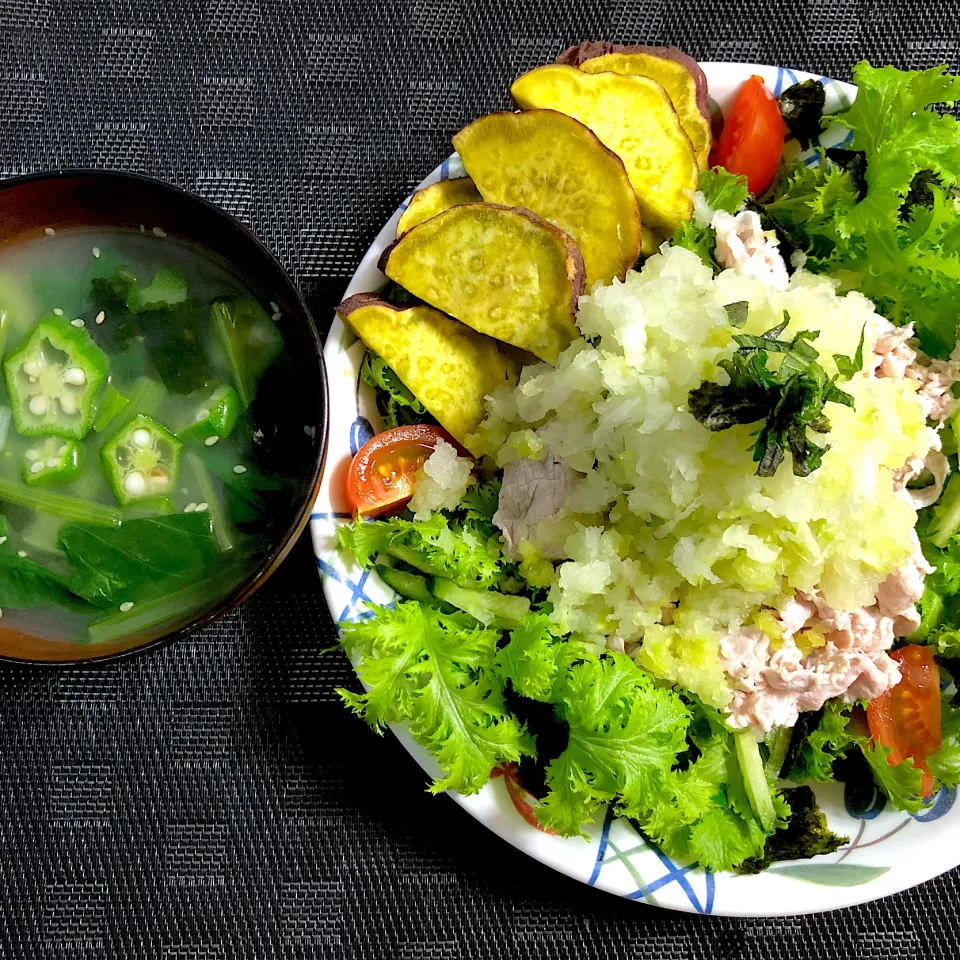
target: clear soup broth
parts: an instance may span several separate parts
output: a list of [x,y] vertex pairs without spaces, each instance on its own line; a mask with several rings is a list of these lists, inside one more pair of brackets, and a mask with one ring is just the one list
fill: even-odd
[[79,229],[59,232],[0,250],[0,341],[3,358],[0,416],[0,628],[39,638],[103,644],[177,628],[221,601],[261,565],[299,512],[304,465],[311,462],[311,435],[291,405],[297,373],[284,343],[279,308],[264,301],[225,265],[200,248],[147,231]]

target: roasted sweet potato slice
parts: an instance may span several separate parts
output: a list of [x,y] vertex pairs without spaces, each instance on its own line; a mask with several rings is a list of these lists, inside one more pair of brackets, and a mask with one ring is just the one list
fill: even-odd
[[584,288],[584,265],[579,249],[568,235],[527,209],[484,203],[458,205],[418,225],[386,249],[380,258],[381,271],[419,298],[458,319],[475,330],[515,346],[551,363],[578,334],[574,319],[577,301]]
[[349,297],[336,311],[368,347],[378,353],[434,417],[461,443],[476,429],[484,415],[484,398],[501,385],[516,383],[518,370],[511,356],[509,369],[499,351],[497,342],[479,333],[425,304],[398,306],[375,294],[365,293]]
[[579,69],[588,73],[612,72],[617,74],[645,76],[660,83],[666,91],[676,110],[684,130],[692,142],[699,166],[706,169],[712,138],[710,123],[699,110],[695,80],[686,67],[679,62],[645,53],[611,53],[606,55],[586,60]]
[[576,68],[562,65],[549,65],[534,69],[516,80],[510,90],[515,100],[522,109],[541,108],[555,109],[584,123],[623,161],[638,199],[644,224],[672,233],[692,215],[692,196],[698,184],[698,167],[693,147],[665,90],[659,83],[643,76],[623,76],[613,73],[587,74]]
[[711,119],[711,113],[707,77],[695,59],[676,47],[640,45],[627,45],[601,41],[585,41],[564,51],[557,59],[556,63],[570,66],[579,67],[588,60],[614,53],[631,54],[644,54],[676,62],[686,68],[693,78],[696,86],[696,95],[698,108],[708,124]]
[[483,199],[470,177],[464,177],[439,181],[414,193],[407,208],[402,214],[397,226],[397,237],[401,236],[420,223],[451,207],[464,203],[479,202]]
[[532,110],[521,113],[494,113],[478,119],[455,135],[452,142],[485,201],[511,206],[523,206],[562,229],[577,243],[585,264],[587,284],[624,277],[627,270],[635,264],[640,250],[640,219],[637,201],[622,161],[583,124],[554,110]]

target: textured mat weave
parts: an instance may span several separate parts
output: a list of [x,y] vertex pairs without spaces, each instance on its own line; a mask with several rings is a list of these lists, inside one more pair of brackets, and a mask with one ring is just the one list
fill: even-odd
[[[907,958],[958,954],[960,885],[956,873],[884,902],[827,916],[779,921],[702,920],[647,909],[570,882],[513,851],[445,799],[427,799],[419,770],[392,739],[378,740],[336,706],[333,687],[350,679],[344,660],[316,653],[333,639],[309,545],[303,541],[273,580],[247,605],[204,633],[149,657],[108,668],[46,672],[0,668],[0,956],[14,958],[137,958],[141,960],[228,958],[712,958]],[[0,176],[65,165],[104,166],[146,172],[198,191],[253,225],[302,285],[324,323],[367,244],[412,186],[449,151],[448,138],[466,119],[507,104],[507,84],[516,74],[584,38],[677,43],[699,58],[775,63],[845,77],[860,56],[911,67],[958,61],[958,3],[837,0],[391,0],[0,0]]]

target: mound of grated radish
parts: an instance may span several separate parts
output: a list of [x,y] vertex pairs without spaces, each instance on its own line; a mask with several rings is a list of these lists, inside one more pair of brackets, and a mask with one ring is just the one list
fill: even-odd
[[[801,330],[819,330],[816,347],[828,375],[837,373],[833,354],[853,357],[865,328],[864,367],[882,327],[870,301],[855,292],[840,295],[831,280],[798,270],[785,291],[773,290],[757,279],[726,271],[716,277],[693,252],[670,246],[620,283],[598,288],[580,300],[578,324],[582,334],[555,363],[526,367],[516,389],[504,388],[488,400],[488,416],[478,432],[478,446],[502,465],[520,456],[540,458],[550,451],[579,474],[562,513],[537,529],[564,546],[565,559],[548,573],[553,616],[562,629],[603,644],[612,638],[638,642],[634,658],[660,678],[683,685],[717,707],[726,706],[732,693],[716,655],[720,636],[797,591],[819,588],[828,604],[847,611],[872,604],[879,583],[910,556],[916,511],[892,489],[892,472],[930,447],[924,416],[913,382],[856,374],[843,388],[855,397],[856,409],[827,403],[830,447],[819,469],[806,478],[793,476],[789,454],[773,478],[756,477],[750,425],[711,434],[687,412],[687,394],[705,379],[729,382],[716,363],[736,350],[725,304],[748,300],[750,314],[742,332],[758,334],[790,317],[784,339]],[[529,563],[536,554],[536,542],[521,550]]]

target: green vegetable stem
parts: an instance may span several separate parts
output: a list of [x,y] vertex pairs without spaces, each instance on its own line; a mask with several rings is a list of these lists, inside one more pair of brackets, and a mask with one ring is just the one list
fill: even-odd
[[234,533],[222,502],[220,494],[215,485],[212,477],[199,455],[189,453],[186,459],[194,475],[204,500],[211,519],[214,537],[218,548],[223,554],[234,548],[235,544]]
[[210,314],[216,336],[226,358],[243,409],[248,408],[253,399],[259,379],[282,350],[282,337],[279,330],[261,306],[249,297],[216,301],[210,308]]
[[0,477],[0,502],[6,502],[47,514],[78,522],[86,522],[105,525],[118,525],[123,519],[123,514],[119,509],[38,488]]

